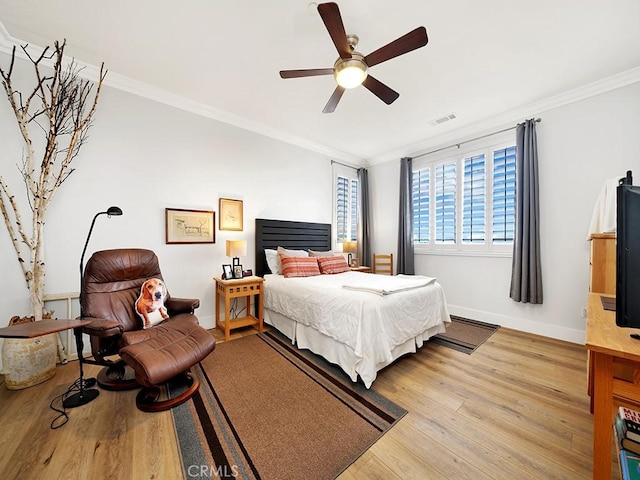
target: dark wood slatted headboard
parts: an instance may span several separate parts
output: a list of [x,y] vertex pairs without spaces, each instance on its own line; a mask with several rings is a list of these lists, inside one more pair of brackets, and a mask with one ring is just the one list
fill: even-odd
[[256,270],[255,274],[261,277],[270,272],[266,262],[265,249],[275,249],[279,246],[291,249],[326,251],[331,250],[331,224],[263,219],[255,219],[255,242]]

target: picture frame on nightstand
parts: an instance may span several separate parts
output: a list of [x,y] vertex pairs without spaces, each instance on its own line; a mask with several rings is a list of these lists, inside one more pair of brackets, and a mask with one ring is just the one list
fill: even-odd
[[242,265],[237,265],[233,266],[233,278],[236,279],[242,279],[243,277],[243,270]]
[[234,278],[234,273],[231,264],[224,264],[222,265],[223,269],[223,273],[222,278],[225,279],[230,279]]
[[352,256],[351,261],[349,266],[352,268],[356,268],[360,267],[359,259],[355,257],[353,257]]

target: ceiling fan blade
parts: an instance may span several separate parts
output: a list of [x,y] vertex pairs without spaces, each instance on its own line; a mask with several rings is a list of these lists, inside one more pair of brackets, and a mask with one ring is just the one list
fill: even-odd
[[333,113],[335,110],[345,90],[346,89],[338,85],[327,103],[323,109],[323,113]]
[[398,93],[386,85],[376,79],[369,74],[364,81],[363,84],[366,88],[388,105],[392,103],[399,97],[399,93]]
[[425,27],[419,27],[414,30],[371,53],[364,58],[366,64],[370,67],[409,52],[426,45],[428,41],[427,33]]
[[322,69],[314,69],[292,70],[280,70],[280,77],[284,79],[305,77],[325,75],[332,75],[334,72],[333,68],[326,68]]
[[322,3],[318,5],[317,9],[325,25],[339,54],[342,59],[348,59],[352,57],[350,47],[342,20],[338,6],[336,3],[331,2],[329,3]]

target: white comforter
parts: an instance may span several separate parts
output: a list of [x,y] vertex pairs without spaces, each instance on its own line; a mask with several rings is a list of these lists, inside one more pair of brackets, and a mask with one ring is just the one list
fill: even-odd
[[[407,289],[406,277],[387,277],[380,281],[381,276],[356,272],[346,272],[341,274],[296,278],[285,278],[281,275],[265,275],[264,307],[286,316],[300,323],[311,327],[323,334],[349,346],[355,353],[356,357],[374,365],[390,363],[393,359],[391,353],[394,347],[422,334],[430,328],[450,321],[444,291],[434,278],[411,276],[412,281],[418,280],[422,285],[413,285]],[[381,295],[378,291],[382,281],[389,288],[387,282],[396,278],[404,287],[392,294]],[[351,290],[343,287],[348,285],[366,288],[367,281],[371,282],[371,288],[377,292]]]
[[409,275],[399,275],[395,276],[381,275],[359,275],[345,280],[342,284],[342,288],[373,293],[380,295],[387,295],[426,286],[427,285],[436,281],[436,279],[432,277]]

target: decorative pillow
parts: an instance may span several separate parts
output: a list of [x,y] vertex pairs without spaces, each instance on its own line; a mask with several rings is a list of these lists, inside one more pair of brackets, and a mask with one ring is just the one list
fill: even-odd
[[280,254],[279,256],[282,265],[283,273],[286,278],[293,277],[304,277],[321,275],[318,265],[317,257],[294,257]]
[[278,254],[277,250],[273,249],[265,249],[266,261],[271,273],[277,274],[281,274],[279,262]]
[[135,310],[142,320],[142,329],[149,328],[161,322],[165,319],[169,318],[164,302],[167,296],[167,290],[164,283],[161,279],[154,278],[146,280],[142,285],[139,296],[135,303]]
[[279,254],[281,254],[293,257],[309,257],[309,253],[305,250],[299,250],[287,249],[283,247],[279,246],[277,250]]
[[336,274],[350,271],[350,269],[345,258],[340,255],[335,256],[323,256],[317,257],[319,268],[322,274]]
[[337,254],[331,250],[327,251],[320,251],[308,250],[309,256],[312,257],[326,257],[334,256]]
[[[276,262],[277,266],[276,269],[272,268],[267,257],[267,262],[272,273],[283,274],[283,271],[279,256],[280,252],[281,253],[288,256],[295,257],[309,257],[308,252],[303,250],[292,250],[284,248],[279,246],[277,249],[276,258]],[[265,249],[265,254],[267,251]]]

